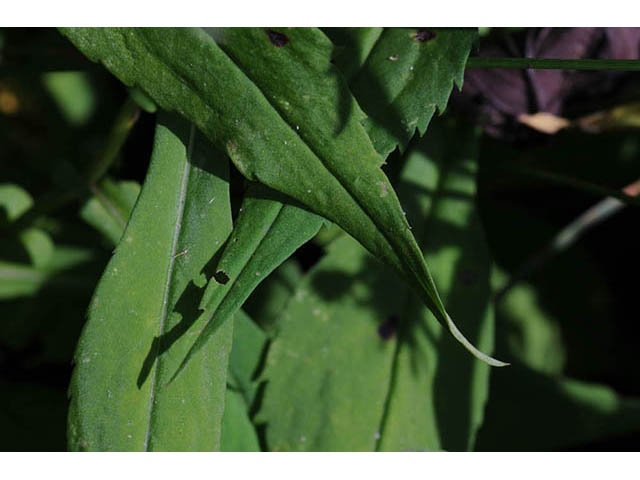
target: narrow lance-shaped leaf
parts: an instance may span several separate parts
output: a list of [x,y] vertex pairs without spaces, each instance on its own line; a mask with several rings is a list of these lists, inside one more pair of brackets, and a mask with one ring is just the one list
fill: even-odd
[[[305,278],[278,322],[278,333],[268,355],[264,377],[267,381],[263,403],[257,420],[266,422],[267,443],[273,450],[464,450],[472,448],[476,432],[481,423],[488,390],[489,366],[464,354],[450,336],[446,335],[420,300],[389,271],[384,269],[350,238],[341,238],[330,246],[330,251]],[[440,282],[445,296],[480,346],[489,351],[493,345],[493,315],[490,305],[489,271],[490,259],[474,205],[475,183],[474,138],[473,131],[444,128],[441,124],[408,154],[398,187],[403,203]]]
[[200,308],[209,314],[209,318],[179,369],[185,366],[193,354],[205,345],[208,339],[224,322],[235,314],[259,283],[265,278],[279,265],[292,255],[296,249],[315,235],[322,224],[323,218],[294,205],[284,205],[282,195],[254,182],[248,187],[236,224],[216,268],[216,272],[209,282],[200,304]]
[[231,345],[232,323],[228,323],[192,361],[178,380],[167,385],[170,375],[174,372],[190,345],[189,339],[206,318],[193,307],[200,295],[201,272],[211,257],[223,244],[231,229],[227,163],[221,158],[214,158],[204,139],[186,122],[162,116],[157,127],[150,169],[126,230],[97,288],[89,309],[89,317],[77,348],[74,372],[70,388],[69,445],[72,450],[219,450],[227,372],[227,360]]
[[250,180],[256,180],[297,200],[319,214],[335,222],[359,241],[377,258],[392,265],[404,274],[436,316],[466,348],[483,360],[494,365],[505,365],[481,353],[465,339],[446,312],[393,189],[380,167],[381,159],[372,146],[360,122],[364,117],[344,81],[330,62],[332,43],[318,29],[297,29],[282,31],[255,29],[220,29],[212,32],[224,51],[201,29],[65,29],[62,31],[90,58],[100,61],[126,84],[139,87],[164,109],[177,111],[192,121],[217,147],[226,151],[239,170]]

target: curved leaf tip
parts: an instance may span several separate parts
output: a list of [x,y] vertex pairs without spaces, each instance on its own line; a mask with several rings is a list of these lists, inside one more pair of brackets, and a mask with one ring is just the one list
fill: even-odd
[[496,359],[480,351],[472,344],[466,338],[457,327],[449,315],[446,313],[446,322],[449,330],[456,340],[464,346],[472,355],[491,366],[500,367],[509,366],[510,364]]

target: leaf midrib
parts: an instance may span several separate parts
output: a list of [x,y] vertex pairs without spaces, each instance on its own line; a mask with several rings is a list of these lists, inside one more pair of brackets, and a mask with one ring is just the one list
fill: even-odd
[[[236,61],[224,48],[220,47],[221,49],[245,77],[249,79],[266,101],[288,127],[299,137],[301,141],[320,162],[323,166],[361,210],[364,214],[373,224],[386,243],[395,258],[394,261],[398,266],[403,265],[409,269],[409,271],[413,271],[409,264],[403,260],[403,256],[398,254],[394,245],[389,239],[385,230],[376,220],[376,216],[371,214],[362,204],[359,198],[351,193],[343,181],[326,163],[322,156],[317,153],[313,146],[309,144],[291,124],[283,116],[284,109],[280,108],[270,100],[260,86]],[[368,134],[364,126],[360,125],[363,130],[363,134],[369,139]],[[337,69],[339,75],[342,76],[342,72]],[[375,153],[384,161],[378,152]]]
[[176,257],[176,252],[182,225],[182,221],[184,210],[189,176],[191,168],[191,158],[193,150],[195,133],[195,126],[191,124],[188,144],[186,154],[186,160],[180,189],[180,193],[178,201],[179,205],[175,224],[169,263],[165,285],[162,310],[160,321],[158,339],[154,353],[155,359],[153,369],[149,399],[149,408],[143,450],[148,452],[151,431],[154,415],[153,416],[159,366],[160,360],[157,353],[161,351],[161,344],[168,314],[168,304],[173,273]]

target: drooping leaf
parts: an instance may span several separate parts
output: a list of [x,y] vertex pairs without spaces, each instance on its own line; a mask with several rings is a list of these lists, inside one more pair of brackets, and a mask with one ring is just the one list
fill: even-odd
[[115,182],[105,177],[99,184],[92,187],[93,195],[85,204],[80,211],[80,216],[87,222],[103,234],[113,245],[117,244],[123,233],[130,215],[140,191],[139,183],[130,181]]
[[159,117],[150,169],[126,230],[96,290],[89,309],[89,318],[77,347],[74,372],[70,388],[69,445],[72,450],[219,450],[229,351],[231,347],[232,322],[228,322],[193,359],[180,378],[168,385],[169,379],[181,361],[190,345],[189,338],[201,328],[206,316],[195,309],[203,281],[201,272],[211,257],[224,242],[231,229],[227,161],[207,148],[208,143],[189,124],[171,117]]
[[211,29],[211,37],[199,29],[112,29],[63,28],[62,32],[88,57],[103,64],[127,85],[139,87],[165,110],[176,111],[188,118],[220,149],[225,151],[243,174],[289,196],[339,225],[365,246],[374,256],[398,269],[417,290],[434,314],[466,348],[483,360],[494,365],[504,365],[478,351],[465,339],[446,312],[391,185],[380,168],[381,161],[360,122],[364,117],[346,84],[330,61],[333,45],[318,29],[294,29],[283,31],[256,29]]
[[[477,29],[447,28],[386,28],[380,35],[363,65],[356,67],[358,72],[350,83],[351,89],[368,117],[363,123],[376,150],[385,158],[397,146],[404,151],[417,130],[423,136],[437,108],[441,113],[445,109],[454,84],[461,88],[464,70],[471,46],[477,37]],[[360,45],[369,40],[366,35],[346,39],[351,44]]]
[[[488,392],[489,366],[462,352],[416,296],[389,271],[374,261],[353,239],[345,237],[331,244],[329,252],[304,279],[277,324],[277,335],[268,354],[264,377],[267,383],[258,421],[266,423],[267,443],[273,450],[465,450],[473,447],[476,432],[481,423]],[[439,123],[407,156],[398,189],[412,224],[447,300],[481,347],[490,352],[493,345],[493,314],[490,304],[490,259],[474,204],[475,192],[475,139],[473,130],[444,127]]]

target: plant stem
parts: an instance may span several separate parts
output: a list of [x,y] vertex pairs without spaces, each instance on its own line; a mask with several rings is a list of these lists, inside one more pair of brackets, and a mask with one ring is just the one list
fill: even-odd
[[89,186],[97,183],[106,172],[115,160],[117,156],[138,118],[140,113],[140,109],[135,101],[129,96],[121,108],[109,133],[101,154],[97,156],[87,169],[85,175]]
[[513,58],[491,57],[470,57],[467,62],[466,68],[479,68],[522,69],[563,70],[599,70],[622,71],[640,71],[640,60],[598,59],[571,59],[549,58]]
[[[536,271],[545,265],[550,260],[573,245],[590,230],[628,206],[617,198],[609,196],[588,209],[559,231],[545,247],[530,257],[523,264],[511,277],[505,286],[495,294],[494,300],[497,304],[511,288],[521,281],[529,277]],[[623,191],[628,192],[632,198],[640,193],[640,179],[624,188]]]

